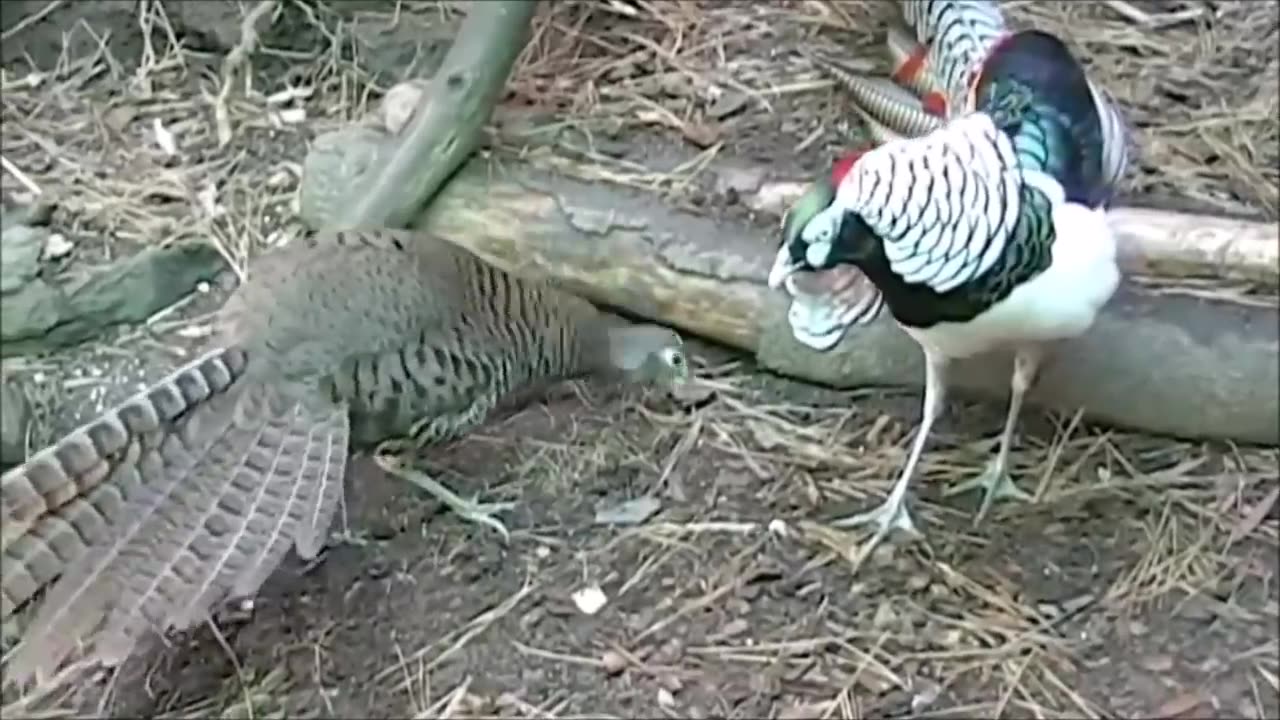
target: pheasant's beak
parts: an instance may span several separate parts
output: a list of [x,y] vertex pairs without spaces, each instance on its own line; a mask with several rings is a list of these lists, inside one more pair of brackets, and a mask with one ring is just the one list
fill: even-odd
[[769,275],[768,284],[771,289],[779,289],[788,277],[804,268],[804,261],[793,259],[792,248],[801,242],[800,236],[807,223],[834,201],[835,191],[830,181],[820,180],[810,185],[806,191],[791,207],[783,218],[782,243]]
[[789,246],[784,244],[778,251],[768,277],[768,287],[775,290],[782,287],[787,278],[801,270],[804,265],[800,262],[792,260]]

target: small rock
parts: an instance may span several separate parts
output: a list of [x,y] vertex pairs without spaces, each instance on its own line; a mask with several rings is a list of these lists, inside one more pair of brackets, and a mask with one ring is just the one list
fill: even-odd
[[117,132],[122,132],[138,117],[138,110],[133,104],[125,104],[108,109],[103,116],[103,122],[109,128]]
[[657,675],[657,680],[661,686],[672,693],[678,693],[684,686],[683,681],[676,675],[668,673]]
[[785,213],[809,188],[808,184],[788,181],[764,183],[755,191],[748,195],[744,194],[743,199],[748,208],[758,212],[775,216],[781,218]]
[[739,196],[746,196],[758,191],[765,179],[765,170],[761,167],[730,167],[724,169],[717,174],[715,181],[715,192],[726,196],[732,192]]
[[877,609],[872,623],[873,627],[880,629],[888,627],[897,621],[898,615],[891,606],[890,602],[886,601],[881,603]]
[[615,676],[623,672],[630,664],[628,660],[620,653],[614,650],[610,650],[603,653],[601,657],[601,661],[606,674],[610,676]]
[[399,135],[412,120],[416,110],[421,106],[430,81],[419,78],[395,84],[384,96],[381,105],[381,119],[383,128],[393,136]]
[[750,628],[750,624],[745,618],[737,618],[725,624],[718,635],[720,638],[727,638],[736,636],[746,632]]
[[672,637],[653,652],[653,662],[657,664],[675,665],[684,657],[684,644],[679,637]]
[[857,676],[857,684],[868,690],[872,696],[880,696],[896,686],[891,680],[880,673],[880,671],[867,668]]
[[674,707],[676,701],[673,693],[665,688],[659,688],[657,692],[657,701],[659,705],[669,708]]
[[42,258],[46,261],[54,261],[59,260],[69,255],[74,248],[74,244],[60,233],[51,233],[47,238],[43,246]]
[[708,123],[690,122],[684,124],[681,129],[684,138],[700,149],[705,149],[717,143],[723,135],[723,128],[717,123]]
[[926,589],[930,586],[932,579],[928,574],[922,573],[913,573],[908,579],[906,583],[907,589],[911,591],[916,592]]
[[721,120],[742,110],[746,106],[748,99],[746,95],[732,91],[723,91],[707,110],[707,114],[714,119]]
[[603,591],[597,586],[590,586],[574,592],[571,597],[574,603],[581,612],[587,615],[594,615],[607,604],[607,597]]
[[911,710],[915,713],[920,713],[932,705],[940,696],[942,692],[942,686],[934,681],[922,678],[916,683],[915,690],[911,698]]

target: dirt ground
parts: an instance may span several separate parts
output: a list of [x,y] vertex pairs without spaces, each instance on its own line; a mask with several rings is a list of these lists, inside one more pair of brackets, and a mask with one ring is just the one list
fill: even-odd
[[[1001,507],[974,529],[975,497],[940,498],[944,486],[981,470],[1004,416],[1000,404],[953,402],[925,457],[913,507],[926,537],[886,544],[856,576],[846,560],[854,538],[813,522],[879,502],[902,462],[918,412],[918,392],[833,392],[765,375],[725,350],[698,345],[693,354],[715,395],[693,407],[657,395],[574,384],[431,455],[442,481],[488,500],[515,500],[509,544],[361,461],[348,488],[349,524],[363,542],[334,545],[311,567],[290,562],[270,580],[250,617],[177,640],[56,704],[159,717],[1280,717],[1280,530],[1277,449],[1170,440],[1094,426],[1074,415],[1026,411],[1015,458],[1015,478],[1041,500],[1030,507]],[[224,53],[238,42],[246,3],[27,3],[3,3],[3,153],[29,183],[6,171],[0,183],[8,203],[31,195],[31,183],[59,201],[54,223],[76,246],[63,274],[73,278],[145,244],[211,236],[238,266],[277,241],[296,213],[295,188],[308,141],[356,118],[409,67],[431,66],[457,20],[447,7],[424,3],[285,4],[225,106],[234,135],[220,148],[214,128]],[[883,28],[875,4],[649,4],[618,1],[545,7],[506,101],[558,114],[589,136],[603,177],[638,184],[647,143],[684,144],[790,168],[817,167],[858,133],[836,90],[784,50],[789,42],[827,43],[875,61]],[[1008,3],[1016,22],[1079,29],[1071,36],[1137,124],[1141,153],[1129,194],[1149,203],[1276,220],[1280,213],[1275,31],[1240,3],[1163,3],[1156,21],[1189,8],[1203,13],[1145,30],[1103,3]],[[37,437],[44,443],[161,373],[200,342],[226,287],[213,287],[150,322],[64,356],[8,359],[4,369],[31,382],[40,412]],[[646,496],[659,507],[620,525],[596,521]],[[600,589],[607,602],[592,615],[574,600],[582,590]],[[157,125],[177,139],[176,158],[157,148]],[[654,181],[648,188],[679,202],[674,185]],[[743,105],[720,117],[715,102]],[[702,91],[716,67],[714,99]]]

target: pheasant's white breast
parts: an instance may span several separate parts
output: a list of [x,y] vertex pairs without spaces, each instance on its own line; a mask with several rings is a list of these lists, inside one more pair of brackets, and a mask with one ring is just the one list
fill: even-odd
[[903,328],[928,351],[947,357],[960,358],[1023,342],[1044,342],[1080,336],[1089,329],[1103,305],[1112,297],[1119,284],[1120,275],[1116,260],[1116,244],[1104,211],[1090,209],[1073,202],[1055,206],[1053,217],[1056,237],[1051,265],[1039,275],[1014,290],[1004,299],[967,323],[941,323],[927,329]]

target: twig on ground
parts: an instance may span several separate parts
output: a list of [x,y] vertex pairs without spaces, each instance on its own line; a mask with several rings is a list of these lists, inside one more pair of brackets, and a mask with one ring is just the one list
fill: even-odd
[[219,148],[226,146],[231,141],[233,134],[227,104],[236,73],[248,64],[249,57],[257,47],[259,36],[257,24],[264,16],[274,13],[278,6],[277,0],[261,0],[245,17],[241,23],[241,34],[238,43],[224,58],[221,73],[221,87],[215,102],[215,118]]

